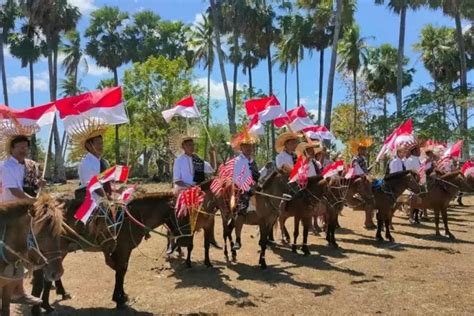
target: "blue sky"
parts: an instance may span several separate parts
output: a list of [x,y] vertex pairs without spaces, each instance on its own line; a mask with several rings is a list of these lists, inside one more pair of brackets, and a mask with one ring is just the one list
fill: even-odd
[[[199,19],[200,14],[206,10],[208,1],[199,0],[69,0],[79,7],[83,15],[78,26],[79,31],[83,34],[89,22],[89,15],[91,11],[104,5],[115,5],[132,14],[141,10],[148,9],[155,11],[164,19],[183,21],[187,23],[192,23]],[[375,46],[386,43],[398,46],[399,17],[382,6],[375,6],[372,0],[359,0],[356,19],[360,26],[362,35],[366,37],[374,37],[368,40],[370,45]],[[410,60],[409,66],[414,67],[416,71],[412,85],[404,90],[405,94],[414,89],[431,81],[429,75],[424,68],[418,53],[413,51],[412,46],[418,39],[422,27],[429,23],[439,26],[454,27],[454,20],[445,16],[439,11],[421,10],[415,12],[409,11],[407,15],[406,42],[406,49],[405,53]],[[29,106],[29,82],[27,68],[21,68],[19,61],[13,58],[7,52],[6,63],[10,102],[13,107],[22,108]],[[309,109],[316,109],[317,99],[318,74],[319,54],[305,54],[305,59],[301,62],[300,71],[301,95],[303,104]],[[47,63],[45,59],[35,65],[36,100],[37,104],[43,104],[49,100],[48,88]],[[82,78],[82,85],[88,89],[94,89],[101,79],[113,76],[107,69],[97,67],[91,58],[88,58],[89,66],[89,73]],[[216,65],[212,74],[211,91],[215,100],[222,103],[224,96],[219,69]],[[266,63],[262,63],[254,72],[254,84],[263,90],[268,91],[268,80]],[[282,102],[284,94],[284,76],[275,65],[273,70],[275,93]],[[338,77],[335,84],[334,106],[347,99],[347,92]],[[289,74],[289,108],[296,106],[296,77],[294,73]],[[330,56],[329,48],[326,52],[325,76],[323,100],[325,100]],[[196,68],[194,73],[196,81],[205,84],[206,71]],[[246,84],[247,78],[239,71],[239,85]],[[131,65],[125,65],[119,70],[121,75]],[[219,112],[225,113],[223,105],[214,116],[221,116]],[[231,67],[229,64],[226,69],[229,78],[231,78]],[[474,77],[471,71],[468,81],[472,82]],[[393,99],[389,109],[394,110]],[[0,96],[3,102],[3,95],[1,91]]]

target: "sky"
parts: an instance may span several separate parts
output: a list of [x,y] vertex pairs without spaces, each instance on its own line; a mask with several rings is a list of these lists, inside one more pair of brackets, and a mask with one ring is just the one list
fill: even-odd
[[[201,18],[201,13],[206,10],[209,1],[201,0],[69,0],[72,4],[79,6],[82,16],[77,29],[83,34],[89,22],[92,11],[105,5],[117,6],[123,11],[127,11],[130,15],[143,10],[152,10],[167,20],[178,20],[188,23],[194,23]],[[362,36],[368,37],[369,46],[376,46],[385,43],[398,47],[399,16],[389,11],[386,7],[373,5],[374,0],[359,0],[356,16],[356,20],[360,27]],[[411,86],[404,89],[404,95],[417,88],[432,81],[429,75],[424,68],[419,54],[413,50],[413,44],[418,41],[420,32],[424,25],[431,23],[436,26],[445,26],[454,27],[454,20],[443,15],[441,11],[424,10],[408,11],[407,20],[405,46],[405,54],[409,59],[409,66],[416,69]],[[16,108],[24,108],[29,106],[29,80],[27,68],[21,68],[19,60],[13,58],[5,47],[7,77],[10,105]],[[301,103],[309,110],[317,110],[319,62],[319,54],[315,53],[312,57],[307,51],[304,58],[300,65],[300,87]],[[35,98],[38,105],[46,103],[49,99],[48,86],[47,62],[44,58],[35,65]],[[91,57],[87,57],[89,69],[88,73],[82,77],[82,86],[89,90],[94,90],[101,79],[112,77],[112,73],[106,69],[97,66]],[[225,117],[224,104],[225,100],[220,71],[216,64],[212,73],[211,90],[212,99],[222,105],[213,113],[214,121],[218,117]],[[268,91],[268,77],[266,63],[262,62],[253,72],[253,84],[264,91]],[[275,64],[273,69],[274,83],[274,92],[282,102],[284,97],[284,76]],[[343,102],[349,97],[345,87],[337,75],[335,84],[333,105]],[[289,108],[296,107],[296,74],[289,72],[288,95]],[[326,98],[327,78],[331,51],[327,48],[325,58],[325,69],[323,106]],[[195,68],[194,75],[196,83],[206,86],[206,73],[203,69]],[[249,79],[239,70],[238,85],[242,86]],[[119,78],[123,75],[124,70],[130,67],[130,63],[121,67],[119,71]],[[227,77],[231,79],[232,65],[226,65]],[[468,76],[468,82],[473,82],[474,76],[472,70]],[[392,97],[389,111],[394,111],[395,102]],[[41,131],[40,138],[44,139],[45,131]],[[3,101],[3,92],[0,91],[0,100]],[[464,26],[469,23],[463,21]]]

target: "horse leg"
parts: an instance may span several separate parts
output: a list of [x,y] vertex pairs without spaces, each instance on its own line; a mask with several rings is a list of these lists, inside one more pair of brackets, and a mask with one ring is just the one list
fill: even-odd
[[209,250],[212,238],[213,238],[213,229],[206,228],[208,229],[204,229],[204,241],[205,257],[204,264],[208,267],[212,267],[209,256]]
[[368,206],[365,209],[365,219],[364,228],[367,229],[373,229],[376,227],[374,223],[373,222],[373,208],[372,208]]
[[49,302],[49,298],[52,286],[52,283],[53,282],[44,280],[43,285],[43,292],[41,298],[43,302],[42,302],[41,306],[47,313],[51,313],[54,312],[55,309],[51,306]]
[[447,208],[443,208],[445,209],[441,210],[442,217],[445,229],[445,235],[452,239],[455,239],[455,236],[449,231],[448,224],[447,212]]
[[72,296],[68,293],[66,291],[62,283],[62,280],[60,279],[56,281],[55,280],[56,293],[57,295],[61,295],[62,296],[62,300],[67,300],[72,298]]
[[439,220],[440,210],[439,208],[435,208],[434,210],[435,220],[435,226],[436,236],[440,236],[441,235],[439,231]]
[[244,218],[243,215],[238,215],[238,216],[235,221],[235,222],[236,241],[232,249],[237,250],[239,250],[241,247],[241,233],[244,222]]
[[384,241],[383,237],[381,231],[382,233],[383,222],[380,209],[379,209],[376,216],[377,220],[377,226],[376,239],[379,241]]
[[310,255],[310,251],[308,245],[307,246],[309,232],[310,224],[311,226],[311,221],[312,217],[305,217],[307,218],[303,218],[303,243],[302,250],[305,256],[306,256]]
[[[44,270],[41,269],[33,271],[32,290],[31,294],[36,297],[40,297],[44,290],[44,278],[43,271]],[[31,311],[32,315],[36,316],[37,315],[41,315],[41,306],[37,305],[31,308]],[[43,297],[42,299],[43,300],[43,304],[45,303],[49,305],[49,301],[45,301]]]
[[293,238],[292,251],[293,253],[297,253],[297,239],[299,235],[299,224],[300,220],[296,215],[294,218],[294,231]]
[[185,262],[187,267],[190,268],[192,267],[191,262],[191,256],[193,248],[193,245],[191,241],[191,243],[188,247],[187,245],[187,255],[186,262]]
[[312,226],[313,234],[317,236],[319,236],[321,232],[321,229],[318,224],[318,217],[317,212],[316,214],[312,216],[311,223],[312,221]]
[[235,261],[237,260],[237,252],[235,248],[234,250],[234,242],[232,236],[232,231],[233,231],[235,227],[235,223],[234,219],[231,219],[231,220],[227,227],[228,229],[228,236],[227,236],[230,241],[231,252],[232,256],[232,260]]
[[385,235],[386,239],[390,241],[390,242],[394,242],[394,239],[391,234],[390,229],[391,223],[390,218],[386,218],[384,222],[385,222],[385,228],[386,230]]
[[9,316],[10,314],[10,305],[11,297],[12,287],[9,283],[2,288],[2,297],[1,295],[2,301],[1,299],[2,303],[1,315]]
[[[116,309],[123,309],[127,307],[128,297],[124,290],[124,281],[128,266],[128,263],[130,256],[132,248],[121,249],[120,255],[117,251],[112,254],[112,258],[115,262],[115,284],[113,296],[112,300],[116,303]],[[125,248],[128,245],[124,245]]]
[[228,227],[226,218],[223,215],[222,217],[223,232],[224,244],[224,254],[227,262],[228,261],[229,261],[228,251],[227,244],[227,240],[229,239],[230,242],[230,238],[228,238],[229,232],[228,231]]
[[262,225],[261,223],[260,228],[260,239],[259,244],[261,248],[259,260],[259,262],[261,269],[267,269],[267,266],[265,258],[266,249],[266,245],[268,241],[268,235],[267,228],[264,224]]
[[286,219],[289,217],[285,214],[280,214],[279,219],[278,218],[281,231],[281,236],[282,236],[281,240],[283,244],[287,244],[290,242],[290,238],[288,230],[287,230],[285,225]]

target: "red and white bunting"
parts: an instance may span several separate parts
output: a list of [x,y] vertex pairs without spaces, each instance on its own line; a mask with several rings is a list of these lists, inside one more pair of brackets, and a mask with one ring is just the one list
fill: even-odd
[[254,115],[249,123],[248,128],[248,133],[254,136],[258,136],[263,135],[265,134],[265,130],[263,125],[259,118],[258,114],[257,114],[255,115]]
[[461,173],[462,172],[464,176],[474,176],[474,161],[469,160],[464,163],[461,169]]
[[304,188],[306,187],[308,182],[309,166],[309,160],[305,158],[301,155],[297,160],[293,168],[290,173],[289,182],[290,183],[297,182],[300,188]]
[[458,159],[462,156],[461,155],[463,144],[463,140],[458,140],[454,145],[447,149],[445,153],[443,154],[442,158],[447,158]]
[[287,125],[292,131],[297,132],[309,127],[314,126],[314,122],[310,118],[305,110],[304,106],[299,106],[287,112],[287,117],[278,118],[274,120],[274,124],[277,128],[281,128]]

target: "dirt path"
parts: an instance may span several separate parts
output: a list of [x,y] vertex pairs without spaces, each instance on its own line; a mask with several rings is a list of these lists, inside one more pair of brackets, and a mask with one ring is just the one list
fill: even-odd
[[[474,315],[474,207],[454,208],[449,215],[451,231],[458,238],[454,241],[435,237],[433,218],[416,227],[409,225],[405,216],[401,214],[395,219],[394,244],[376,242],[373,237],[375,232],[362,229],[363,213],[345,210],[340,220],[342,228],[338,230],[336,236],[341,248],[337,250],[328,248],[323,237],[310,236],[309,242],[312,255],[305,258],[302,254],[294,255],[288,247],[279,246],[266,254],[269,270],[261,271],[257,266],[258,258],[257,233],[254,227],[244,227],[243,249],[238,253],[238,263],[225,263],[222,251],[213,249],[210,256],[215,268],[203,267],[202,232],[197,237],[197,245],[193,254],[194,266],[190,269],[185,268],[182,260],[165,261],[163,254],[165,247],[165,239],[155,236],[142,244],[133,253],[126,278],[125,288],[130,297],[133,309],[126,312],[116,312],[111,298],[114,282],[114,274],[105,266],[102,254],[77,252],[68,256],[65,261],[65,273],[63,280],[66,288],[73,296],[72,300],[55,303],[59,315],[148,315],[166,313],[277,314],[385,314],[422,315],[431,314]],[[216,229],[219,241],[222,241],[219,224]],[[474,206],[474,198],[468,198],[466,202]],[[19,307],[14,306],[18,315],[23,314]]]

